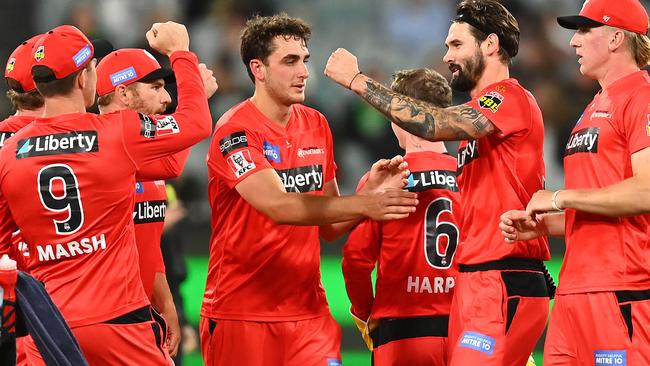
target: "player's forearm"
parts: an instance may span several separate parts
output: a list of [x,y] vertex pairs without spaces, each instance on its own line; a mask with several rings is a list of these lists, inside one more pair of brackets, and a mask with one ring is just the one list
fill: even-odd
[[392,121],[405,130],[412,134],[431,141],[472,139],[484,136],[494,131],[494,126],[481,114],[472,107],[467,105],[463,105],[446,108],[439,108],[425,102],[397,93],[366,76],[359,76],[352,86],[352,90],[364,98],[367,102],[385,115]]
[[334,241],[353,229],[362,219],[358,218],[353,220],[336,223],[325,225],[321,225],[319,235],[320,233],[321,238],[327,241]]
[[156,272],[154,278],[154,283],[152,296],[151,301],[151,305],[159,312],[163,314],[172,312],[175,313],[176,311],[175,306],[171,292],[166,280],[165,274],[160,272]]
[[557,205],[562,208],[569,208],[585,212],[613,217],[631,216],[650,213],[650,179],[638,176],[635,176],[601,189],[564,190],[558,193],[556,199]]
[[183,133],[190,134],[194,137],[194,143],[206,138],[210,135],[212,128],[212,120],[203,84],[198,67],[198,60],[195,54],[188,51],[176,51],[171,55],[170,60],[173,69],[176,76],[176,80],[178,93],[178,105],[176,111],[173,115],[182,124],[181,129],[185,128],[190,131],[183,131]]
[[136,173],[136,179],[148,181],[155,180],[163,180],[172,179],[178,177],[182,174],[185,164],[189,156],[190,148],[188,148],[178,153],[160,158],[138,167],[138,171]]
[[556,213],[551,213],[540,215],[544,225],[546,228],[546,235],[564,237],[565,235],[565,217],[566,217],[564,212],[558,212]]
[[296,193],[285,193],[262,211],[275,222],[279,224],[302,225],[323,225],[347,221],[360,219],[366,216],[365,205],[366,198],[359,196],[340,197],[308,195]]

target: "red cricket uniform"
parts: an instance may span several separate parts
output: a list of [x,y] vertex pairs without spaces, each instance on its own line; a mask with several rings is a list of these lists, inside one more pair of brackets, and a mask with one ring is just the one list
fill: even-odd
[[533,194],[543,188],[545,171],[543,157],[544,128],[541,112],[533,96],[514,79],[506,79],[483,88],[468,104],[484,115],[498,129],[495,133],[473,141],[464,141],[460,144],[458,158],[458,182],[461,193],[463,210],[461,228],[461,243],[457,258],[460,268],[450,319],[451,365],[521,365],[525,363],[544,328],[548,312],[548,294],[542,260],[548,260],[550,256],[546,238],[511,244],[506,243],[498,228],[501,213],[514,209],[524,209]]
[[[207,160],[209,179],[209,197],[212,209],[212,232],[207,283],[201,313],[204,318],[262,322],[293,322],[316,318],[331,319],[323,287],[320,281],[320,253],[319,230],[317,226],[278,225],[245,201],[235,189],[236,185],[253,173],[265,169],[275,169],[288,192],[322,195],[324,185],[335,178],[335,166],[331,133],[326,118],[316,110],[297,104],[292,106],[290,119],[285,128],[280,126],[263,115],[248,99],[234,107],[221,117],[213,137]],[[202,329],[202,340],[205,360],[221,357],[213,362],[237,363],[242,354],[256,352],[261,338],[237,338],[236,349],[214,344],[215,334]],[[340,359],[337,332],[333,334],[313,334],[309,336],[325,338],[329,346],[320,346],[320,353],[311,353],[310,362],[325,362],[325,358]],[[298,363],[300,357],[288,348],[297,346],[287,339],[285,348],[276,348],[276,353],[265,355],[265,362],[281,364]],[[229,337],[218,332],[223,328],[216,326],[217,336]]]
[[[650,334],[644,330],[650,319],[650,215],[611,217],[566,209],[566,252],[561,270],[557,301],[553,311],[545,348],[545,364],[558,365],[574,358],[585,364],[598,364],[597,358],[615,360],[626,359],[628,365],[650,364]],[[650,78],[646,71],[642,70],[619,79],[598,93],[587,107],[573,129],[565,149],[565,185],[567,189],[600,189],[632,177],[631,155],[650,146]],[[607,357],[603,350],[613,353]]]
[[[407,153],[405,158],[412,172],[409,178],[408,191],[418,192],[418,206],[415,212],[405,219],[382,222],[367,220],[359,224],[351,233],[344,247],[342,268],[348,294],[352,304],[351,310],[354,315],[363,320],[371,319],[379,322],[377,329],[372,332],[374,365],[447,365],[447,333],[449,312],[458,268],[454,258],[460,236],[457,223],[460,219],[460,196],[456,182],[456,159],[448,155],[425,151]],[[377,264],[377,278],[374,296],[370,274]],[[360,181],[360,187],[367,179],[367,175]],[[441,325],[437,328],[429,325],[437,323]]]
[[135,230],[136,244],[138,249],[140,274],[146,295],[150,299],[152,298],[155,272],[165,273],[165,269],[160,244],[167,205],[167,195],[165,182],[161,180],[153,181],[137,182],[135,187],[135,205],[133,211],[133,218]]
[[[131,111],[125,111],[104,115],[77,113],[37,119],[14,135],[0,152],[0,254],[10,251],[10,235],[17,223],[28,245],[31,258],[31,273],[45,284],[47,290],[77,337],[89,362],[105,362],[113,346],[107,338],[98,343],[95,337],[93,347],[84,348],[88,326],[128,321],[126,325],[113,326],[118,334],[122,328],[130,343],[142,342],[127,335],[144,322],[149,332],[156,327],[149,312],[136,318],[144,321],[132,322],[129,315],[138,313],[149,305],[141,283],[133,224],[133,217],[135,176],[139,168],[154,160],[187,148],[207,135],[210,128],[210,115],[198,69],[196,56],[190,52],[179,51],[171,55],[171,62],[177,77],[179,93],[179,105],[176,113],[168,116],[148,116]],[[130,364],[167,363],[163,349],[153,353],[160,357],[153,359],[143,353],[122,351],[123,361]]]
[[[4,145],[6,140],[14,135],[19,130],[26,126],[36,118],[32,116],[27,116],[13,115],[0,122],[0,148]],[[15,230],[12,236],[12,250],[13,252],[8,255],[17,262],[17,268],[23,271],[28,271],[29,261],[29,252],[28,247],[22,238],[19,230]]]

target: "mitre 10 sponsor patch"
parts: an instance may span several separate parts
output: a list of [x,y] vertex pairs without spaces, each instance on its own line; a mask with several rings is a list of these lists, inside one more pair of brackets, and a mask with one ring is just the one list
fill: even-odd
[[4,146],[5,143],[8,138],[12,137],[15,133],[13,132],[0,132],[0,147]]
[[430,170],[428,171],[412,172],[408,178],[408,183],[406,189],[412,192],[420,192],[435,189],[442,189],[454,192],[458,192],[458,188],[456,180],[456,172],[447,170]]
[[627,365],[627,359],[625,350],[595,350],[594,353],[594,365],[599,366],[612,365],[623,366]]
[[589,153],[597,153],[598,149],[598,143],[600,128],[596,127],[590,127],[573,132],[571,135],[566,146],[564,156],[568,156],[573,154],[582,152]]
[[281,170],[275,170],[280,177],[284,185],[287,192],[304,193],[314,191],[319,191],[323,189],[323,172],[322,165],[309,165],[296,168]]
[[163,222],[165,218],[166,210],[166,206],[167,202],[164,200],[153,200],[151,201],[136,202],[134,209],[133,216],[134,224],[140,224],[156,222]]
[[95,152],[99,151],[97,131],[73,131],[71,132],[30,137],[18,141],[16,152],[16,159],[20,159],[29,157],[53,155],[64,154],[73,154]]

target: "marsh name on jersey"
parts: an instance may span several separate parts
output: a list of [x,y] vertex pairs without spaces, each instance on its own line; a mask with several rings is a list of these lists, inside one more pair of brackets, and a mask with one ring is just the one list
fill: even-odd
[[105,234],[102,234],[84,238],[77,241],[71,241],[66,243],[50,244],[37,244],[36,247],[39,261],[49,261],[75,257],[81,255],[90,254],[99,250],[99,249],[106,250],[106,243]]

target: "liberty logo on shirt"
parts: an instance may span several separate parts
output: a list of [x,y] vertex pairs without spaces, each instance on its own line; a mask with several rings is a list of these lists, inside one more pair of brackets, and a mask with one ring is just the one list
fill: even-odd
[[594,358],[595,366],[603,366],[610,365],[623,366],[627,365],[626,361],[626,350],[595,350],[594,353]]
[[412,192],[421,192],[433,189],[442,189],[454,192],[458,192],[458,187],[456,181],[456,172],[445,170],[432,170],[428,171],[414,172],[409,175],[406,189]]
[[479,157],[478,146],[476,140],[471,140],[473,141],[468,141],[467,145],[463,148],[459,149],[457,161],[457,173],[461,174],[464,167],[466,165],[475,159]]
[[263,141],[263,151],[264,155],[268,161],[270,161],[278,163],[282,162],[280,147],[271,143],[267,141]]
[[494,113],[496,113],[499,107],[502,103],[505,98],[499,93],[495,91],[490,91],[485,95],[479,98],[478,103],[479,107],[484,109],[488,109]]
[[591,127],[576,131],[572,133],[569,139],[565,149],[565,157],[573,154],[582,152],[591,153],[598,153],[598,143],[600,128],[596,127]]
[[476,350],[484,353],[488,355],[492,355],[496,344],[496,339],[480,333],[476,332],[464,332],[462,337],[459,342],[459,347],[464,347]]
[[246,149],[235,153],[228,157],[227,161],[237,178],[238,178],[257,167],[251,158],[249,151]]
[[323,186],[323,174],[322,165],[310,165],[284,170],[276,170],[282,181],[287,192],[303,193],[322,190]]
[[12,132],[0,132],[0,147],[4,146],[5,141],[16,133]]
[[22,139],[17,143],[16,159],[38,156],[85,153],[99,151],[97,131],[74,131],[71,132],[30,137],[26,139]]
[[154,201],[136,202],[134,209],[133,216],[134,224],[139,224],[157,222],[163,222],[165,218],[166,210],[166,200],[156,200]]

